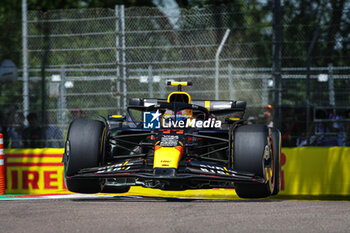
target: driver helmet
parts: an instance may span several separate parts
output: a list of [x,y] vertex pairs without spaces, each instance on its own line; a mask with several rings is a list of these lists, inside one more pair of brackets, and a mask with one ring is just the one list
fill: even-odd
[[[193,117],[192,110],[190,109],[183,109],[185,110],[178,111],[176,114],[176,120],[179,121],[184,121],[188,119],[192,119]],[[166,120],[168,119],[175,120],[175,115],[173,111],[168,109],[164,114],[163,116]]]
[[191,109],[183,109],[185,110],[178,111],[176,116],[176,120],[179,121],[184,121],[188,119],[192,119],[193,118],[192,111]]

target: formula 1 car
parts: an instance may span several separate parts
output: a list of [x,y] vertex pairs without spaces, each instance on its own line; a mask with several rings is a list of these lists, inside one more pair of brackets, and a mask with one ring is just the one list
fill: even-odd
[[[262,125],[248,125],[242,117],[246,109],[246,101],[208,100],[192,100],[190,95],[182,90],[183,86],[193,85],[191,82],[172,82],[167,85],[177,86],[178,90],[169,94],[167,99],[139,98],[130,99],[127,111],[128,118],[122,115],[112,115],[101,120],[79,119],[75,120],[70,124],[63,158],[66,187],[72,192],[85,193],[109,192],[116,193],[127,192],[131,186],[140,186],[165,190],[210,189],[215,188],[235,188],[237,195],[242,198],[263,198],[278,194],[280,187],[280,165],[281,135],[279,130]],[[139,118],[134,114],[138,113]]]

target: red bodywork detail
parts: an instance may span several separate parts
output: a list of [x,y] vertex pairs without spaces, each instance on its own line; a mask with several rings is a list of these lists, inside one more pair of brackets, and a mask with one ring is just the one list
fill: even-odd
[[183,147],[179,146],[175,146],[177,147],[173,147],[177,150],[180,151],[181,156],[183,153]]
[[131,173],[110,173],[113,175],[129,175]]
[[200,176],[211,177],[217,177],[219,176],[210,175],[200,174]]

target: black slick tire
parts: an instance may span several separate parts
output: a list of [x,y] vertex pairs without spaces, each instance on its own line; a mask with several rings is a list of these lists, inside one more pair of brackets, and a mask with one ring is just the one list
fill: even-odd
[[272,195],[276,195],[279,193],[281,185],[281,167],[280,163],[281,159],[281,140],[282,140],[280,131],[276,128],[271,128],[272,132],[273,148],[273,152],[275,159],[275,181],[274,190],[272,194]]
[[65,152],[64,172],[65,182],[67,189],[72,192],[83,193],[99,193],[102,189],[102,184],[100,179],[69,179],[67,177],[76,175],[78,171],[84,168],[97,167],[102,159],[102,154],[103,138],[105,127],[103,123],[99,121],[84,119],[78,119],[73,121],[70,125],[67,138]]
[[[266,145],[268,145],[269,130],[267,126],[263,125],[245,125],[236,129],[234,136],[234,151],[233,168],[238,171],[254,173],[253,174],[260,177],[265,177],[265,169],[267,166],[264,157]],[[242,198],[265,198],[270,196],[273,192],[274,183],[270,183],[274,180],[269,178],[269,181],[265,183],[253,183],[235,182],[235,189],[238,196]],[[273,160],[271,162],[270,168],[272,166]],[[272,175],[274,177],[274,170]]]

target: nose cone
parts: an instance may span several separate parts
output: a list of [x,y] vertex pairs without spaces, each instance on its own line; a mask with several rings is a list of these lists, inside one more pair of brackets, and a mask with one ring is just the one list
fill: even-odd
[[183,148],[181,146],[171,147],[166,147],[156,146],[155,149],[154,159],[154,163],[153,167],[156,168],[178,168],[179,161],[181,160],[183,152]]

